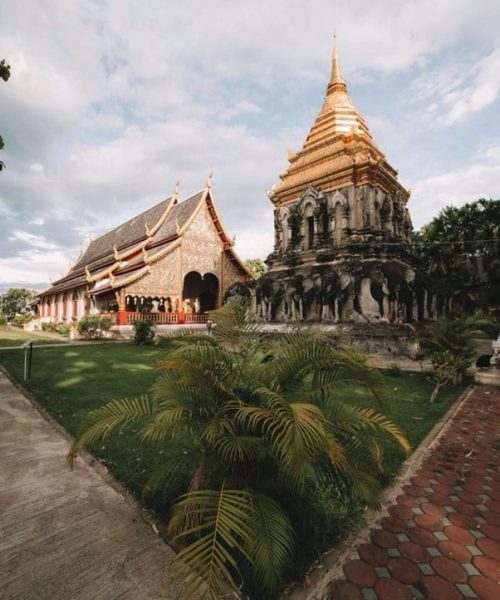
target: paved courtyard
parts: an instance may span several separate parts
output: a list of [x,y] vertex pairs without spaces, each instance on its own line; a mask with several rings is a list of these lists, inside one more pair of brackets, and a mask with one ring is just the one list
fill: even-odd
[[330,583],[326,597],[332,600],[460,600],[465,599],[500,600],[500,389],[492,387],[477,386],[461,407],[434,451],[426,457],[416,476],[411,479],[389,509],[389,513],[371,533],[370,541],[357,547],[357,557],[350,560],[343,566],[344,578]]
[[79,458],[74,472],[65,466],[65,456],[69,447],[68,441],[34,409],[28,400],[0,373],[0,600],[170,600],[179,597],[169,576],[169,565],[173,553],[158,537],[135,509],[92,468]]

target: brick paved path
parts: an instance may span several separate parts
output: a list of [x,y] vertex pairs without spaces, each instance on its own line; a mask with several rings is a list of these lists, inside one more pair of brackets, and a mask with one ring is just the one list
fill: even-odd
[[344,566],[345,579],[337,580],[330,584],[327,597],[333,600],[459,600],[473,598],[484,600],[500,600],[500,389],[479,385],[463,404],[433,453],[425,458],[420,469],[389,509],[389,513],[371,533],[371,542],[358,546],[358,559],[349,560]]

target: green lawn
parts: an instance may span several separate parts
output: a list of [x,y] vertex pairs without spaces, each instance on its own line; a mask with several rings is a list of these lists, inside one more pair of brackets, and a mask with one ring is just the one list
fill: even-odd
[[[132,344],[98,344],[90,346],[40,348],[34,351],[32,378],[26,385],[43,407],[72,434],[76,433],[82,417],[90,410],[94,409],[115,398],[134,397],[146,393],[156,377],[155,362],[161,358],[164,351],[154,347],[138,347]],[[438,403],[430,405],[429,400],[433,385],[424,374],[402,373],[398,376],[385,374],[390,404],[384,412],[394,420],[406,434],[414,449],[434,424],[446,411],[465,387],[443,390]],[[132,439],[132,432],[128,431],[112,436],[101,447],[93,451],[134,494],[141,495],[146,472],[159,457],[153,455]],[[395,445],[388,439],[385,445],[384,483],[388,483],[405,457]],[[23,366],[21,353],[9,351],[0,352],[0,362],[16,380],[22,382]],[[362,388],[351,386],[338,392],[345,401],[365,406],[372,406],[373,402]],[[157,498],[153,504],[159,509]]]
[[[400,427],[405,434],[412,448],[416,449],[425,436],[450,407],[467,386],[467,382],[458,387],[441,389],[438,398],[438,402],[431,404],[429,401],[434,385],[430,378],[429,374],[419,373],[402,372],[398,375],[391,375],[386,371],[382,371],[387,390],[388,401],[384,407],[379,409]],[[384,461],[382,479],[387,485],[397,472],[404,458],[395,441],[387,439],[384,444]],[[341,396],[345,401],[361,406],[377,406],[362,387],[351,386],[341,391]]]
[[61,336],[57,336],[53,334],[47,334],[43,332],[29,332],[16,328],[4,326],[0,326],[0,347],[11,347],[20,346],[21,344],[29,339],[33,340],[35,345],[44,344],[51,344],[65,342],[68,340]]

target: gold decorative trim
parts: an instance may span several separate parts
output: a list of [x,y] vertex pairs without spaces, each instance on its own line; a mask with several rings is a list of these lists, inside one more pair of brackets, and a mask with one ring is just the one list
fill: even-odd
[[118,251],[118,256],[114,255],[117,260],[123,260],[129,257],[130,255],[143,250],[143,249],[150,241],[150,239],[146,239],[132,247],[128,249],[121,252]]
[[145,255],[145,263],[152,264],[161,258],[165,257],[169,254],[174,250],[180,246],[181,242],[181,237],[173,242],[169,243],[166,247],[160,250],[156,253],[150,256]]
[[119,267],[119,263],[117,261],[107,268],[92,274],[89,270],[87,265],[85,268],[86,277],[88,282],[96,282],[102,279],[111,275],[112,271]]
[[150,272],[150,267],[151,266],[147,265],[140,270],[133,273],[128,277],[118,282],[117,283],[115,278],[111,283],[111,288],[119,288],[129,284],[135,281]]

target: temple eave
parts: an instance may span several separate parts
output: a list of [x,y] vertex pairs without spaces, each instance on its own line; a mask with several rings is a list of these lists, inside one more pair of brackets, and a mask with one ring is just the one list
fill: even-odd
[[326,192],[332,191],[352,185],[370,184],[379,186],[388,192],[397,191],[401,193],[403,197],[408,198],[409,193],[396,178],[396,171],[386,163],[381,165],[372,161],[366,161],[362,163],[348,163],[332,172],[327,165],[318,165],[313,169],[306,167],[300,171],[287,176],[280,185],[275,188],[272,193],[272,198],[275,203],[284,204],[294,201],[311,186],[319,187]]

